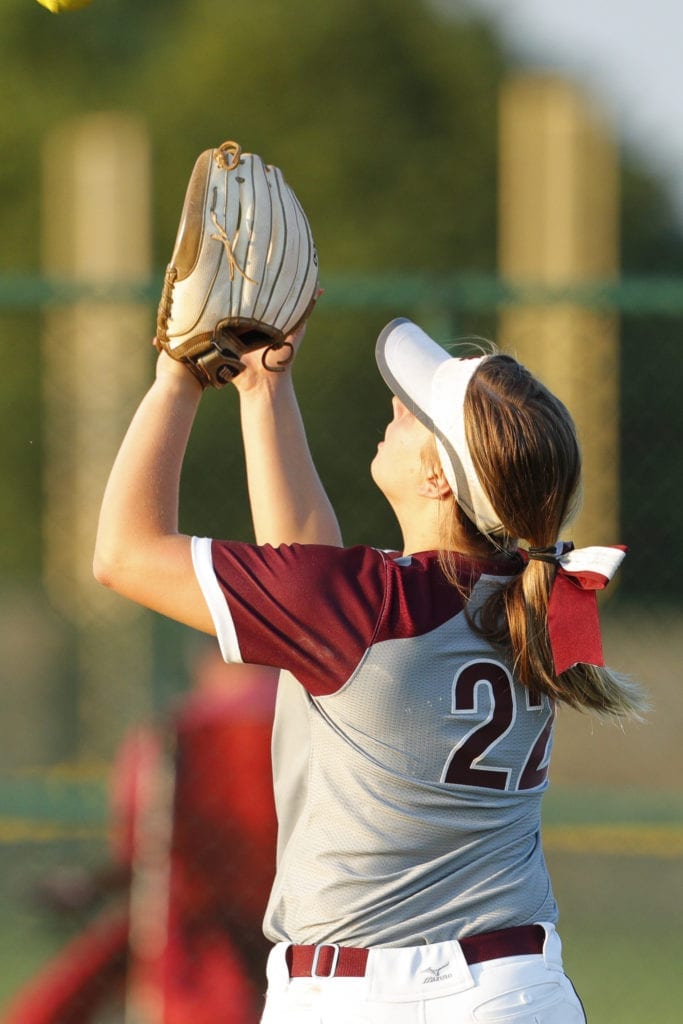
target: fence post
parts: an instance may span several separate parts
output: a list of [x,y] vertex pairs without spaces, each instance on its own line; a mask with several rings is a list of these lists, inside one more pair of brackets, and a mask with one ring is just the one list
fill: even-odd
[[[78,648],[78,754],[81,759],[109,759],[126,725],[149,711],[152,658],[151,620],[148,614],[96,585],[92,575],[92,559],[97,517],[106,477],[132,411],[150,377],[152,324],[146,306],[133,302],[120,302],[90,297],[49,309],[45,317],[42,356],[45,429],[44,580],[52,604],[75,626]],[[149,280],[150,268],[149,158],[146,128],[136,119],[120,113],[99,113],[58,126],[46,140],[43,155],[42,243],[44,271],[49,278],[101,287]]]
[[[499,272],[511,284],[563,288],[612,279],[618,274],[618,161],[610,133],[578,90],[568,82],[550,77],[523,75],[509,80],[501,91],[499,133]],[[583,450],[585,494],[583,508],[571,535],[579,543],[619,543],[619,347],[617,314],[594,310],[566,301],[558,303],[518,305],[500,311],[499,335],[502,346],[520,359],[566,403],[576,422]]]

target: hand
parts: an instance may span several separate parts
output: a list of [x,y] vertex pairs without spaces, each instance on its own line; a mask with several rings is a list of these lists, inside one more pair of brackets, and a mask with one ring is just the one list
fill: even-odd
[[182,383],[190,383],[194,385],[194,389],[201,393],[203,390],[199,381],[184,361],[175,359],[168,355],[164,350],[160,350],[155,338],[153,341],[153,346],[159,350],[159,354],[156,365],[156,379],[160,381],[165,379]]
[[[286,337],[285,342],[292,346],[293,350],[292,359],[283,372],[274,372],[263,365],[262,359],[264,348],[256,349],[244,354],[239,359],[246,367],[231,381],[239,392],[245,393],[264,384],[268,387],[276,387],[281,379],[289,375],[292,364],[305,335],[306,322],[294,332]],[[272,363],[277,362],[278,352],[274,351],[268,354],[268,360]],[[288,353],[285,348],[282,354]]]

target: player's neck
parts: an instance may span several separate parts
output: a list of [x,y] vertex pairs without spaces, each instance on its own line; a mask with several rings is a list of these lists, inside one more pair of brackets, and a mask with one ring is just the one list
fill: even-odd
[[427,551],[452,550],[474,558],[492,559],[496,557],[496,553],[484,538],[475,538],[463,528],[458,519],[452,516],[449,505],[434,502],[423,507],[418,514],[412,515],[404,509],[396,511],[403,538],[403,554],[408,555]]
[[407,555],[426,551],[439,550],[443,543],[443,536],[439,514],[436,502],[425,503],[417,512],[411,509],[395,509],[403,539],[403,554]]

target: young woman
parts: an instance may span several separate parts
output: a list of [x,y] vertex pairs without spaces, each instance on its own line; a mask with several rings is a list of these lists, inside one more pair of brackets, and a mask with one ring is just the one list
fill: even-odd
[[413,323],[396,319],[381,332],[376,351],[380,371],[393,394],[393,415],[372,463],[372,477],[397,516],[404,550],[390,553],[370,546],[343,547],[337,521],[311,460],[289,370],[270,374],[253,354],[234,381],[239,393],[255,544],[185,537],[177,531],[180,468],[202,388],[183,364],[161,354],[155,383],[143,399],[115,461],[103,501],[94,571],[101,583],[165,615],[217,636],[224,660],[277,666],[281,670],[273,740],[275,791],[279,823],[278,864],[263,929],[272,943],[263,1024],[445,1024],[506,1021],[516,1024],[577,1024],[585,1020],[581,1004],[563,970],[556,907],[540,843],[540,802],[547,783],[555,709],[560,702],[608,716],[638,715],[643,704],[639,690],[603,666],[594,589],[605,584],[624,556],[621,548],[575,550],[559,539],[578,502],[581,460],[572,420],[563,405],[511,357],[495,354],[473,359],[454,359]]

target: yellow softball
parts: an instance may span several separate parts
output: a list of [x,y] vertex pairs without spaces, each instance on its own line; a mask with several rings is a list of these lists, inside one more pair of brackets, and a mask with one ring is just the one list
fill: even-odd
[[75,10],[89,5],[92,0],[38,0],[36,1],[53,13],[60,13],[63,11]]

